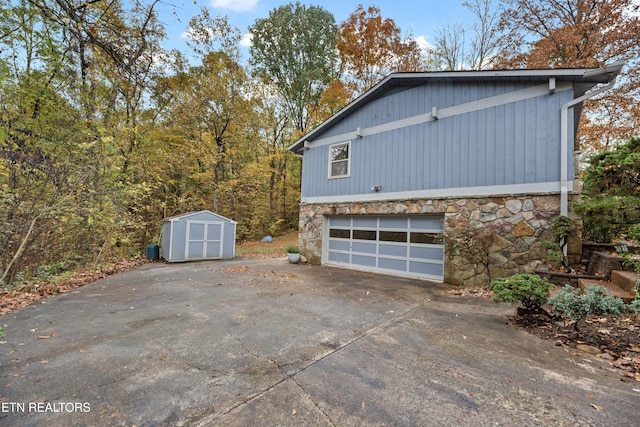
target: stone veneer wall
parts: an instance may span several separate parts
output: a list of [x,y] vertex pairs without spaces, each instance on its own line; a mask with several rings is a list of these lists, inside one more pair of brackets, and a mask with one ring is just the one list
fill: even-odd
[[[549,230],[552,221],[560,212],[560,195],[539,195],[535,196],[513,196],[419,200],[317,204],[300,204],[299,242],[303,255],[313,263],[319,263],[322,255],[322,231],[324,215],[401,215],[424,214],[444,214],[444,226],[445,238],[461,228],[493,227],[500,231],[490,248],[490,269],[491,277],[495,278],[523,272],[531,272],[546,260],[546,251],[541,243],[546,240],[556,240]],[[444,278],[447,283],[459,285],[488,284],[489,277],[477,263],[465,257],[456,247],[447,245],[445,249],[445,261]],[[580,260],[581,245],[579,240],[573,238],[569,243],[569,256]]]

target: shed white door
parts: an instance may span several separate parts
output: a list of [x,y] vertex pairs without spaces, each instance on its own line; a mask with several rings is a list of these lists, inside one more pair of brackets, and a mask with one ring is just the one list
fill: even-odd
[[223,224],[218,222],[194,221],[187,221],[185,256],[185,260],[210,259],[217,259],[222,258]]
[[325,229],[323,248],[323,260],[326,264],[342,266],[363,270],[442,281],[444,274],[443,216],[330,216]]

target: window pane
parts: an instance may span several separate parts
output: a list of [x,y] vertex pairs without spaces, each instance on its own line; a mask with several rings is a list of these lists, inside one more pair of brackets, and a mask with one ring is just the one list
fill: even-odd
[[331,175],[334,176],[338,176],[347,175],[348,173],[348,160],[343,160],[345,161],[341,161],[333,163],[332,162],[331,169]]
[[346,239],[350,238],[350,232],[349,230],[337,229],[330,229],[330,237],[335,238],[346,238]]
[[353,230],[353,239],[366,240],[376,240],[376,231],[366,230]]
[[341,144],[339,145],[335,145],[330,148],[331,156],[331,161],[334,161],[345,160],[349,158],[349,144]]
[[405,232],[382,231],[381,231],[380,230],[380,234],[379,241],[398,242],[407,242],[407,233]]
[[428,244],[443,244],[443,239],[442,234],[411,232],[410,239],[411,243]]

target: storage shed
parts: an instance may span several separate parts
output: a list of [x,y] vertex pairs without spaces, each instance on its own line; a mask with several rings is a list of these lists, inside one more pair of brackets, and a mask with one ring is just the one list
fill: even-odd
[[193,212],[164,219],[162,230],[162,257],[169,262],[176,262],[215,259],[231,259],[235,257],[236,222],[207,210]]

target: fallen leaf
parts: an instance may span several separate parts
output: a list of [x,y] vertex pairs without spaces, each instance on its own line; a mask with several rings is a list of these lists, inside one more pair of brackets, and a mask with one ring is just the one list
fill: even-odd
[[599,406],[592,403],[589,405],[591,406],[598,411],[600,411],[602,408]]

